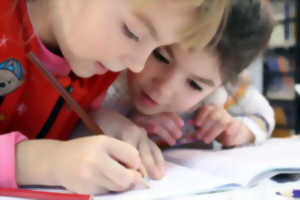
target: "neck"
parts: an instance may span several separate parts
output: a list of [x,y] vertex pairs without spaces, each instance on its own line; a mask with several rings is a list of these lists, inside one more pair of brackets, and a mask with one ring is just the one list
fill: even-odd
[[31,22],[33,26],[33,28],[35,32],[43,43],[50,49],[57,49],[57,43],[54,35],[53,28],[51,24],[51,10],[48,1],[44,0],[27,0],[28,6],[28,11],[31,18]]

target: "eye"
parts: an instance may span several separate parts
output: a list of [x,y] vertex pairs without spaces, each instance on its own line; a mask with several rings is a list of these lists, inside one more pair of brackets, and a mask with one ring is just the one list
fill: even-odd
[[134,34],[125,23],[123,26],[123,31],[124,33],[127,37],[136,41],[139,41],[139,37]]
[[165,63],[166,64],[170,64],[170,61],[160,53],[160,49],[158,48],[159,49],[155,49],[153,52],[154,57],[159,61]]
[[192,80],[188,80],[188,83],[191,88],[196,90],[201,91],[204,89],[196,83],[196,82]]

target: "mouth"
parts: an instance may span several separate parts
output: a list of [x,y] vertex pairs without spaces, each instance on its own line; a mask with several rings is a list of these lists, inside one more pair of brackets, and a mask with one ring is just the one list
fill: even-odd
[[96,74],[102,75],[103,74],[107,72],[108,70],[103,64],[97,61],[95,63],[95,68]]
[[156,101],[144,91],[142,91],[140,97],[140,101],[141,99],[142,103],[147,105],[151,107],[153,107],[159,105],[157,101]]

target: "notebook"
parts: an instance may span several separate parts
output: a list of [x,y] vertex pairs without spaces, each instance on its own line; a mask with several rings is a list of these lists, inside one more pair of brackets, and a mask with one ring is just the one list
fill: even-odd
[[300,173],[300,158],[299,154],[300,146],[300,138],[294,139],[271,139],[261,146],[251,146],[222,150],[208,150],[186,149],[176,149],[165,151],[164,155],[167,162],[168,170],[166,175],[161,181],[149,181],[150,188],[146,189],[126,192],[115,194],[110,194],[97,196],[93,199],[104,200],[136,200],[141,199],[145,200],[149,199],[170,199],[175,196],[213,192],[236,189],[242,187],[252,187],[258,184],[262,180],[271,177],[280,173]]
[[[150,187],[146,189],[129,191],[120,193],[113,193],[95,196],[93,200],[169,200],[179,196],[183,196],[191,194],[202,194],[214,192],[231,190],[243,187],[252,187],[258,184],[260,181],[281,173],[295,173],[300,174],[300,158],[299,154],[300,148],[300,137],[293,139],[271,139],[261,146],[252,146],[223,150],[208,150],[186,149],[174,149],[165,151],[164,154],[168,169],[166,175],[163,179],[158,181],[150,180],[148,182]],[[59,191],[50,189],[46,191]]]

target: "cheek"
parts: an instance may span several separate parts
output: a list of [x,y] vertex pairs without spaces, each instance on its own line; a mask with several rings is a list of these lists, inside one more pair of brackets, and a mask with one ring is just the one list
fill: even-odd
[[115,58],[120,55],[120,51],[125,49],[120,48],[122,47],[122,43],[124,43],[120,38],[120,36],[116,38],[113,34],[108,41],[108,37],[106,33],[96,34],[99,32],[95,31],[87,32],[89,31],[84,31],[79,34],[74,35],[74,36],[69,39],[69,45],[74,54],[79,56],[85,58],[103,59],[108,60],[112,58],[116,59]]
[[[122,34],[120,26],[114,16],[112,23],[109,23],[105,20],[98,21],[90,20],[81,20],[69,27],[65,30],[64,37],[67,42],[68,47],[73,53],[73,54],[86,59],[107,59],[105,60],[115,59],[120,56],[121,52],[128,51],[127,46],[126,39]],[[96,16],[95,18],[100,17],[102,16]]]
[[184,112],[191,109],[195,106],[200,102],[202,101],[204,97],[201,95],[182,94],[180,97],[176,98],[177,99],[176,101],[172,101],[171,106],[171,110],[168,111],[172,112]]

